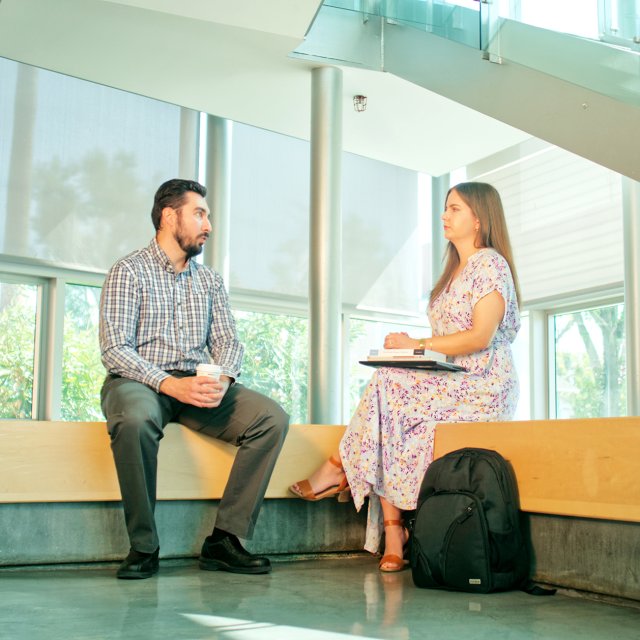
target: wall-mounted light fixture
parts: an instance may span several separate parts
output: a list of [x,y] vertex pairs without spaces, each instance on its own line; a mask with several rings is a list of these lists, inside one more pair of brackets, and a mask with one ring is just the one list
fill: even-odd
[[361,95],[355,95],[353,98],[354,108],[356,112],[364,112],[367,107],[367,96]]

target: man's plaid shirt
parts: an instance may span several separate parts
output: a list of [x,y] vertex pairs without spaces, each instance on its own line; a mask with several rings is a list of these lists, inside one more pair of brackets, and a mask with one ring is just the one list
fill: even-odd
[[197,364],[212,361],[221,366],[223,373],[235,379],[239,374],[244,350],[237,338],[235,323],[222,279],[217,273],[191,259],[186,270],[176,275],[170,260],[154,238],[148,247],[134,252],[118,261],[110,270],[103,286],[100,309],[100,344],[103,363],[108,372],[138,381],[158,391],[161,382],[170,375],[166,371],[195,371]]

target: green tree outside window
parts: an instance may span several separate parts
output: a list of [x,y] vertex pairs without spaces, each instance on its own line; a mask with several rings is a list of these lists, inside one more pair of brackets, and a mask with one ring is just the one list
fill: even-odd
[[556,315],[554,319],[555,331],[556,375],[556,414],[558,418],[619,416],[626,415],[626,374],[624,304],[618,304],[570,313]]
[[241,311],[235,313],[239,337],[245,348],[245,354],[240,381],[247,386],[268,396],[279,403],[290,414],[292,423],[303,423],[307,421],[308,367],[308,321],[301,317]]
[[37,301],[37,285],[5,283],[0,282],[0,419],[32,419],[32,413]]
[[61,419],[73,421],[99,421],[104,420],[100,406],[100,389],[105,376],[105,370],[101,362],[98,335],[100,288],[91,286],[67,285],[65,289],[65,304],[62,377],[62,396]]

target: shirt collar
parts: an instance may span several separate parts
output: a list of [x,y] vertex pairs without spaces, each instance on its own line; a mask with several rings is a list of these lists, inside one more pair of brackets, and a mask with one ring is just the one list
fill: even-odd
[[[171,273],[175,273],[174,267],[171,261],[165,252],[158,243],[156,238],[154,237],[151,241],[148,248],[154,260],[166,271]],[[187,267],[182,273],[187,273],[192,274],[195,268],[195,261],[190,258]]]
[[174,272],[173,266],[168,256],[160,246],[155,236],[151,241],[148,248],[153,258],[163,269],[167,271]]

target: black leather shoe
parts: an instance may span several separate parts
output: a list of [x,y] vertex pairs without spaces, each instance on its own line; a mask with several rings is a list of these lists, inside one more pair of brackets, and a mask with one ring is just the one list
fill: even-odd
[[151,554],[139,552],[131,549],[128,555],[124,560],[117,571],[116,576],[120,579],[144,579],[152,576],[159,571],[159,548]]
[[228,536],[215,543],[210,536],[205,539],[199,561],[199,565],[201,569],[213,571],[222,570],[235,573],[252,574],[263,574],[271,571],[271,565],[269,559],[251,554],[245,550],[235,536]]

